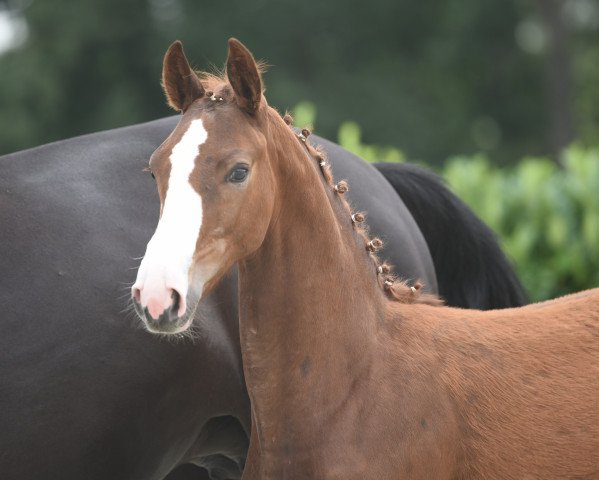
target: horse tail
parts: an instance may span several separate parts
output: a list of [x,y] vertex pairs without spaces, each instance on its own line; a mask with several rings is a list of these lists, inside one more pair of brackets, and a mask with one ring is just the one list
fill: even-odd
[[412,214],[428,245],[434,264],[438,281],[439,293],[449,305],[465,308],[488,309],[515,307],[527,303],[527,295],[514,270],[501,249],[495,235],[457,196],[452,193],[438,176],[429,171],[414,165],[395,163],[380,163],[375,165],[394,188]]

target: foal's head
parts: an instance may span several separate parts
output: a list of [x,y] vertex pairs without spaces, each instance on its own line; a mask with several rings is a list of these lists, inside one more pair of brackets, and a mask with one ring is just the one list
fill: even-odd
[[[307,131],[295,138],[276,111],[268,106],[262,94],[262,83],[258,66],[249,51],[238,40],[230,39],[225,79],[209,76],[198,77],[191,69],[179,42],[175,42],[166,53],[163,68],[163,84],[168,103],[182,114],[179,124],[167,139],[151,156],[149,167],[156,181],[161,203],[160,220],[142,261],[131,293],[137,312],[149,330],[158,333],[178,333],[187,329],[191,323],[198,303],[236,261],[247,257],[259,248],[265,237],[275,210],[276,185],[288,174],[273,159],[293,159],[293,151],[318,161],[325,181],[340,195],[348,189],[344,181],[332,187],[329,168],[322,155],[306,142]],[[361,227],[355,230],[364,242],[380,285],[390,298],[404,302],[438,303],[438,299],[417,293],[419,285],[410,287],[388,275],[390,267],[380,263],[373,253],[381,244],[379,239],[367,240]],[[351,215],[354,226],[362,222],[362,214]],[[349,222],[349,205],[343,203],[348,211],[345,221]]]
[[175,42],[165,54],[163,69],[163,85],[168,103],[182,114],[179,124],[167,139],[151,156],[149,167],[156,181],[161,203],[161,214],[157,228],[148,245],[132,290],[136,310],[149,330],[158,333],[177,333],[185,330],[190,324],[199,301],[237,260],[250,254],[259,247],[266,233],[273,208],[274,177],[269,164],[265,132],[268,107],[262,93],[262,84],[259,69],[250,52],[237,40],[230,39],[226,72],[227,80],[208,77],[201,80],[190,67],[179,42]]

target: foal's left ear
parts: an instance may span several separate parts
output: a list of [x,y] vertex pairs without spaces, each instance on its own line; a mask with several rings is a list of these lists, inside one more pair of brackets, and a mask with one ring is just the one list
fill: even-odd
[[168,103],[172,108],[178,111],[185,112],[194,100],[204,96],[205,92],[203,87],[198,77],[191,68],[183,51],[182,43],[177,40],[170,46],[165,55],[163,63],[162,83]]
[[238,105],[248,113],[253,114],[258,110],[262,93],[262,83],[258,67],[250,51],[240,42],[234,38],[230,38],[228,42],[229,48],[226,71],[229,82],[235,92]]

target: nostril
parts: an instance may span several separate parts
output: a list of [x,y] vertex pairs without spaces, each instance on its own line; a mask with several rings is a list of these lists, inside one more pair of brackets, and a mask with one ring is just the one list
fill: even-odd
[[172,316],[177,317],[178,315],[178,311],[181,305],[181,297],[179,293],[177,291],[173,289],[171,293],[171,301],[172,299],[171,305],[169,311]]
[[132,296],[136,303],[137,302],[139,305],[141,302],[141,291],[139,288],[135,287],[133,287],[132,290]]

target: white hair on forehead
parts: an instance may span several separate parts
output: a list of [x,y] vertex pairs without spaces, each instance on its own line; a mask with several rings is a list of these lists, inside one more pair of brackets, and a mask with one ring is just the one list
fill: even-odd
[[171,166],[162,214],[155,232],[148,245],[138,273],[138,278],[144,285],[144,291],[151,291],[157,289],[174,288],[184,297],[187,292],[189,280],[188,276],[202,224],[203,213],[201,196],[190,183],[190,176],[194,169],[197,156],[208,135],[201,118],[192,121],[180,140],[173,148],[169,158]]
[[168,235],[170,240],[178,239],[176,245],[183,248],[191,258],[202,223],[202,200],[200,195],[192,186],[189,178],[195,167],[195,160],[199,153],[200,146],[207,140],[207,133],[200,118],[192,121],[188,128],[179,141],[173,148],[169,158],[171,167],[162,215],[156,233],[160,230],[161,226],[169,231]]

